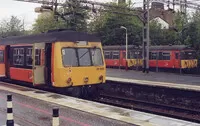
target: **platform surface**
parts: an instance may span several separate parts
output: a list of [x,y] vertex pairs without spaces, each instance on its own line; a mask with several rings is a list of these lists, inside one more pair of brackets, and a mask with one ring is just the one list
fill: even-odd
[[[60,118],[61,126],[120,126],[132,126],[136,125],[147,126],[200,126],[200,124],[193,123],[185,121],[174,119],[156,115],[136,111],[102,104],[85,100],[74,98],[53,93],[46,92],[29,88],[13,85],[8,84],[6,83],[0,82],[0,121],[5,120],[6,118],[6,94],[13,94],[13,104],[14,118],[16,123],[22,126],[47,126],[51,125],[52,113],[52,108],[56,106],[56,107],[60,108]],[[4,125],[4,122],[0,122],[0,125]]]
[[119,81],[117,80],[122,81],[133,82],[138,83],[151,85],[151,84],[167,86],[171,86],[177,88],[192,89],[196,90],[200,90],[200,75],[199,77],[194,75],[195,76],[185,75],[180,75],[172,73],[161,73],[151,72],[147,74],[148,73],[143,73],[140,71],[129,70],[129,71],[124,70],[120,69],[107,69],[106,78],[108,80],[110,80],[115,81],[113,80]]

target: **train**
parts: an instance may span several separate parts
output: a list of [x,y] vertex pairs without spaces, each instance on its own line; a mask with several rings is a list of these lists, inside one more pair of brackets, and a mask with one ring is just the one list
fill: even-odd
[[[176,69],[189,70],[197,68],[198,62],[196,51],[192,48],[186,45],[165,45],[163,46],[150,46],[149,59],[149,67],[152,68],[174,69]],[[103,47],[105,60],[106,64],[107,67],[122,68],[142,68],[143,64],[142,52],[142,48],[139,46],[128,45],[130,46],[127,46],[128,51],[127,56],[128,56],[126,61],[126,47],[124,46],[105,46]]]
[[0,75],[1,79],[7,79],[21,82],[25,82],[33,86],[50,87],[56,89],[61,89],[67,92],[71,95],[77,97],[81,97],[85,95],[93,95],[98,89],[98,85],[105,84],[106,74],[106,67],[104,58],[103,51],[100,39],[94,35],[82,32],[78,32],[69,30],[53,30],[46,33],[31,35],[2,38],[0,40]]

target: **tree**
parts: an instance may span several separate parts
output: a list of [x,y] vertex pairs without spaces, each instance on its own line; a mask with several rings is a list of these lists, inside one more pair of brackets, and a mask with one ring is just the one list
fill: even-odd
[[68,4],[68,7],[61,7],[61,9],[65,12],[63,13],[68,15],[65,16],[67,20],[68,28],[73,30],[80,31],[87,31],[87,21],[89,18],[88,11],[82,8],[82,3],[81,5],[80,1],[74,0],[68,0],[70,1],[65,4]]
[[[53,12],[47,12],[40,14],[40,15],[33,26],[33,31],[34,33],[38,33],[47,32],[48,30],[59,29],[69,29],[77,31],[87,31],[87,25],[88,13],[86,10],[82,9],[81,10],[81,6],[80,2],[72,0],[70,0],[65,4],[68,4],[68,6],[65,6],[58,8],[57,14],[58,12],[63,17],[55,15],[54,14]],[[54,17],[58,16],[57,17],[57,18]]]
[[[94,21],[91,22],[89,26],[90,32],[97,33],[99,34],[104,45],[125,45],[125,35],[126,33],[124,29],[120,29],[121,26],[123,26],[127,28],[128,34],[128,42],[131,46],[132,44],[139,45],[140,45],[142,41],[142,24],[140,20],[136,17],[134,16],[130,16],[119,14],[111,13],[113,12],[128,13],[132,13],[128,10],[128,5],[124,4],[121,5],[117,5],[120,6],[122,6],[127,8],[127,9],[106,8],[104,8],[105,10],[104,12],[100,12],[95,15],[95,17]],[[114,3],[109,3],[107,4],[116,5],[115,3]]]
[[18,17],[12,16],[11,17],[9,20],[4,19],[0,24],[0,37],[4,37],[13,36],[23,35],[25,30],[24,29],[24,22],[17,18]]
[[55,18],[53,14],[54,13],[46,12],[41,14],[40,14],[38,18],[37,18],[35,23],[33,25],[33,33],[42,33],[46,32],[50,30],[63,28],[67,28],[67,23],[66,23],[62,20],[59,18],[57,21]]

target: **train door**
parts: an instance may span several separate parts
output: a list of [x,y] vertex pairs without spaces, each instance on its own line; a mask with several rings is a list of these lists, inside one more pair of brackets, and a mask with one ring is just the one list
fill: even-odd
[[4,46],[0,46],[0,77],[5,77],[5,47]]
[[14,55],[12,53],[14,52],[10,50],[10,45],[7,45],[5,48],[5,73],[7,78],[10,78],[10,62],[12,61],[11,58],[12,56],[10,55]]
[[174,52],[174,68],[179,68],[180,66],[180,52]]
[[41,85],[45,84],[45,65],[44,60],[45,58],[44,53],[45,47],[45,43],[35,43],[33,46],[33,50],[32,54],[33,53],[32,57],[33,61],[33,69],[32,67],[33,73],[33,85]]
[[126,52],[122,50],[120,50],[120,53],[119,64],[120,69],[123,65],[124,66],[126,65],[124,64]]

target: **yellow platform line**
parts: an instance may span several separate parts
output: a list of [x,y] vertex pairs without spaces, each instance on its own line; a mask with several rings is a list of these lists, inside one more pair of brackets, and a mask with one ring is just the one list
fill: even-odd
[[[132,111],[132,110],[115,107],[94,102],[84,100],[71,97],[62,95],[59,95],[63,97],[64,98],[56,99],[48,96],[53,95],[57,95],[59,94],[51,93],[45,93],[43,94],[35,93],[33,92],[38,90],[34,89],[31,89],[35,91],[22,91],[13,88],[17,87],[19,88],[20,87],[24,89],[24,87],[19,86],[15,85],[11,85],[14,87],[12,88],[9,86],[10,87],[6,87],[5,84],[9,85],[10,84],[8,83],[4,83],[4,81],[2,86],[0,82],[0,90],[2,90],[18,94],[36,99],[51,103],[67,107],[85,112],[98,115],[101,116],[116,120],[121,121],[132,124],[140,126],[159,126],[155,124],[147,121],[136,119],[133,117],[121,115],[119,114],[121,113],[117,112],[118,110],[127,112],[128,111]],[[25,89],[29,89],[31,88],[27,88]]]

